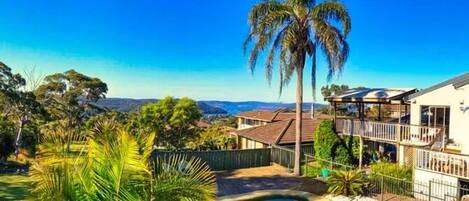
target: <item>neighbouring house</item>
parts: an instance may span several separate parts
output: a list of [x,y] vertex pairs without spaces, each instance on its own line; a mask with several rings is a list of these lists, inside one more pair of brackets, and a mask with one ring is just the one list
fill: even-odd
[[[233,133],[237,136],[239,149],[248,149],[269,147],[273,145],[292,147],[295,143],[295,123],[296,113],[287,109],[279,109],[274,111],[260,110],[249,111],[241,113],[237,115],[238,121],[238,129]],[[312,150],[313,135],[315,129],[322,119],[327,117],[324,116],[318,117],[314,119],[311,119],[309,113],[305,112],[303,115],[303,125],[302,146],[308,147]]]
[[[469,190],[458,189],[462,187],[469,189],[469,72],[466,73],[417,92],[413,90],[377,89],[368,89],[352,90],[340,95],[326,98],[335,106],[339,104],[355,104],[359,108],[356,117],[339,117],[334,114],[335,128],[339,134],[356,136],[363,139],[364,143],[369,142],[393,146],[396,152],[395,160],[401,164],[412,166],[414,170],[414,197],[419,198],[424,195],[440,195],[431,200],[457,200],[464,195],[469,194]],[[393,108],[397,108],[399,118],[392,120],[382,117],[372,119],[364,115],[364,110],[368,104],[385,104],[394,105]],[[431,183],[436,184],[443,184],[448,187],[431,187]]]
[[[260,126],[253,127],[245,129],[239,130],[235,132],[238,137],[238,148],[243,149],[265,148],[273,145],[284,146],[294,145],[295,143],[296,130],[295,125],[295,119],[286,119],[277,121]],[[319,124],[321,120],[317,119],[303,118],[302,129],[303,133],[302,136],[302,144],[307,145],[313,143],[313,135],[316,128]]]
[[279,109],[274,111],[264,110],[258,110],[242,112],[236,116],[238,119],[238,130],[265,125],[268,123],[276,122],[277,121],[284,120],[292,118],[295,118],[295,113],[290,111],[287,109]]

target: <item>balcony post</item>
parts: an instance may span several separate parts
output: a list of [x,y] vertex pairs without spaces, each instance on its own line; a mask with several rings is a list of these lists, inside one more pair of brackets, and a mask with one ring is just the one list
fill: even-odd
[[400,150],[401,132],[401,103],[399,103],[398,108],[398,123],[396,131],[396,160],[400,165]]

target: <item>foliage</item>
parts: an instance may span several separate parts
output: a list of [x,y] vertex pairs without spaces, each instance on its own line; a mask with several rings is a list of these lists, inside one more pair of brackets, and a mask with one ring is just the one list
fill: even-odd
[[28,194],[29,196],[29,192],[31,181],[30,177],[27,176],[29,175],[18,174],[0,174],[0,198],[2,198],[2,200],[30,200]]
[[198,158],[193,158],[189,159],[185,156],[181,155],[173,155],[166,158],[157,157],[154,170],[156,184],[153,189],[154,194],[156,194],[158,199],[168,201],[191,200],[213,200],[214,198],[216,186],[215,178],[209,167]]
[[337,95],[343,93],[349,89],[349,86],[347,85],[341,85],[331,84],[330,86],[328,85],[321,87],[321,93],[324,98],[328,97],[332,95]]
[[182,98],[178,100],[171,97],[167,97],[156,103],[151,103],[146,105],[141,108],[135,127],[143,128],[147,132],[152,132],[157,133],[157,145],[163,146],[170,149],[179,149],[184,148],[187,142],[197,137],[197,133],[196,122],[203,116],[199,110],[195,101],[188,98]]
[[303,165],[303,171],[302,171],[305,176],[315,177],[319,175],[320,175],[322,168],[323,170],[323,166],[319,161],[316,161]]
[[41,156],[34,165],[31,172],[31,176],[33,180],[34,195],[41,200],[152,200],[163,197],[167,197],[175,200],[184,199],[189,200],[195,198],[202,198],[199,200],[213,200],[215,191],[214,176],[206,165],[195,159],[173,158],[159,160],[152,166],[150,162],[154,135],[145,135],[143,144],[139,143],[136,137],[119,128],[112,121],[97,123],[93,130],[94,134],[88,137],[84,146],[78,151],[70,148],[71,141],[80,140],[80,135],[73,137],[75,133],[62,130],[45,135],[40,146]]
[[345,165],[353,163],[356,159],[355,154],[359,155],[358,154],[358,143],[356,139],[352,138],[346,137],[342,139],[334,132],[333,123],[331,120],[323,120],[318,126],[316,130],[316,134],[314,136],[314,142],[315,156],[320,159],[334,161]]
[[[288,84],[295,73],[297,81],[296,90],[296,109],[298,118],[302,116],[303,92],[303,74],[307,57],[310,57],[312,61],[311,82],[313,93],[313,102],[316,101],[316,78],[317,68],[316,64],[317,48],[321,49],[325,56],[328,67],[328,81],[336,74],[339,74],[342,70],[349,53],[349,48],[346,38],[351,29],[351,21],[347,10],[341,3],[334,1],[326,1],[319,3],[315,1],[307,0],[284,1],[272,0],[270,1],[264,1],[254,6],[251,10],[248,17],[248,21],[250,25],[250,30],[247,38],[244,44],[244,51],[248,49],[249,44],[253,44],[250,51],[249,66],[252,72],[254,71],[258,57],[266,50],[268,51],[265,66],[265,72],[269,85],[272,77],[274,60],[278,58],[280,84],[279,91],[280,96],[284,87]],[[301,129],[296,130],[296,145],[294,165],[294,174],[300,175],[300,149]],[[296,120],[297,127],[301,128],[302,118]],[[337,25],[342,25],[338,29]]]
[[200,134],[194,141],[189,143],[189,144],[192,149],[203,150],[218,150],[227,149],[231,145],[235,143],[235,139],[227,135],[229,134],[225,131],[223,126],[219,124],[214,124],[208,128],[203,130]]
[[5,161],[8,156],[14,152],[14,140],[15,133],[14,128],[14,124],[7,119],[3,117],[1,118],[0,119],[0,161]]
[[129,114],[127,113],[122,112],[114,110],[103,112],[102,113],[92,116],[85,122],[85,128],[89,130],[93,128],[94,128],[97,123],[102,122],[111,121],[115,123],[123,126],[127,124],[129,120]]
[[[379,106],[376,106],[376,105],[367,109],[366,114],[367,117],[373,117],[378,118],[380,113],[379,112]],[[392,113],[392,109],[391,105],[382,105],[381,108],[381,113],[382,117],[390,117],[391,113]]]
[[69,70],[64,73],[58,73],[46,76],[44,80],[45,82],[36,89],[35,93],[38,99],[44,106],[54,120],[67,120],[70,128],[74,127],[82,122],[95,108],[93,103],[100,99],[105,97],[108,89],[106,84],[99,79],[86,76],[73,70]]
[[388,176],[394,177],[407,180],[407,181],[411,181],[412,179],[412,168],[406,166],[402,166],[398,164],[386,162],[381,162],[373,164],[372,164],[370,168],[372,173],[385,175]]
[[33,150],[36,143],[36,141],[30,138],[36,138],[36,133],[28,133],[27,139],[23,140],[23,133],[27,126],[29,126],[29,131],[35,131],[38,129],[30,129],[37,127],[33,124],[32,126],[28,125],[35,120],[41,119],[45,116],[45,112],[41,105],[36,100],[34,93],[24,90],[27,81],[19,74],[13,74],[12,69],[0,61],[0,110],[3,117],[7,118],[12,122],[14,122],[17,131],[14,143],[15,151],[18,155],[20,146],[26,146],[29,150]]
[[338,171],[333,171],[330,176],[327,180],[327,184],[329,193],[340,195],[349,196],[355,196],[362,195],[364,188],[367,183],[367,180],[364,172],[359,170],[345,171],[340,170]]

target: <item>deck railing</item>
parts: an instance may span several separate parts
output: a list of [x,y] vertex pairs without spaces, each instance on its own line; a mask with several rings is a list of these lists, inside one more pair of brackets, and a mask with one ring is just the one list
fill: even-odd
[[469,156],[464,156],[452,154],[421,149],[416,149],[416,155],[415,159],[416,169],[418,169],[440,173],[458,177],[463,178],[469,178],[469,172],[468,168],[469,162]]
[[360,136],[374,140],[380,141],[399,142],[405,144],[413,145],[418,146],[424,146],[431,145],[437,138],[442,130],[443,129],[425,126],[411,125],[406,124],[390,123],[381,122],[364,120],[365,121],[350,119],[336,119],[335,125],[337,130],[340,134],[349,135]]

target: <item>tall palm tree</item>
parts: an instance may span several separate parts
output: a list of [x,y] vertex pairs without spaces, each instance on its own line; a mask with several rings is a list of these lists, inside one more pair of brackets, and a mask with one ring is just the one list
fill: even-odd
[[[249,66],[252,72],[256,65],[257,58],[264,50],[268,49],[265,65],[266,75],[269,85],[271,81],[274,59],[278,58],[278,62],[280,75],[280,95],[283,88],[291,79],[295,71],[297,76],[296,93],[296,131],[295,162],[294,173],[300,175],[300,154],[302,119],[303,85],[303,75],[305,64],[307,57],[311,58],[312,67],[311,82],[313,94],[313,104],[316,99],[316,64],[317,48],[322,49],[327,60],[328,66],[328,81],[336,74],[340,74],[348,56],[349,48],[346,38],[351,29],[351,20],[345,6],[336,1],[327,1],[318,3],[314,0],[268,0],[254,6],[249,13],[249,17],[250,31],[244,45],[244,51],[252,43],[252,47],[249,60]],[[342,26],[337,27],[338,23]]]

